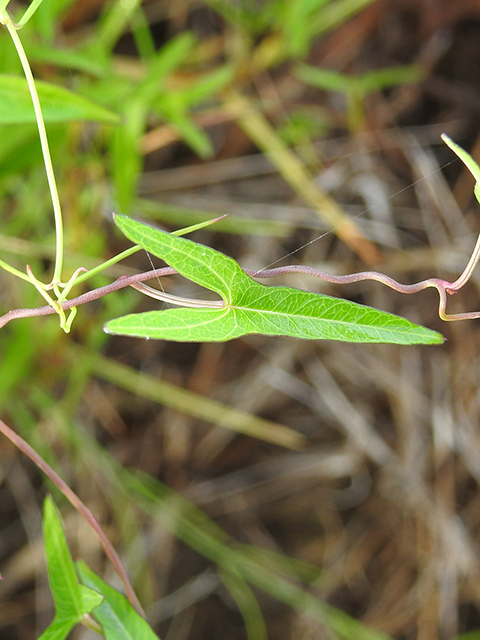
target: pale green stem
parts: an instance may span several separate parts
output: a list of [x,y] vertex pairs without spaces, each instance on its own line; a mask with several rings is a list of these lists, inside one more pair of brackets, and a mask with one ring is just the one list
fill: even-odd
[[[66,333],[70,332],[71,325],[78,309],[72,307],[69,314],[68,319],[63,308],[58,300],[53,300],[46,290],[46,286],[35,277],[29,265],[27,265],[27,273],[29,277],[29,281],[34,285],[37,290],[59,316],[60,320],[60,326]],[[61,294],[58,283],[53,283],[52,287],[57,297],[60,298]]]
[[33,0],[30,5],[16,25],[17,28],[22,28],[29,20],[43,1],[44,0]]
[[64,333],[68,333],[70,332],[73,321],[77,314],[77,307],[71,307],[69,315],[63,327],[60,327],[66,332]]
[[1,22],[4,24],[10,23],[17,29],[22,28],[29,20],[38,8],[43,1],[44,0],[33,0],[30,5],[25,12],[21,19],[16,23],[8,16],[6,9],[11,0],[2,0],[0,3],[0,16],[2,16]]
[[480,259],[480,235],[479,233],[475,247],[469,260],[464,270],[460,276],[453,284],[452,290],[457,291],[467,283],[471,277]]
[[79,284],[85,281],[101,272],[106,269],[116,264],[125,258],[137,252],[143,248],[138,245],[135,245],[108,260],[100,265],[89,270],[75,280],[75,284]]
[[66,299],[74,285],[77,284],[78,278],[80,273],[88,271],[83,267],[79,267],[73,274],[69,280],[65,285],[62,291],[56,290],[58,304],[62,304]]
[[63,266],[63,225],[61,209],[48,142],[47,135],[37,91],[29,63],[16,29],[8,14],[3,13],[0,19],[5,23],[19,56],[29,88],[34,108],[45,166],[52,202],[54,213],[56,233],[56,254],[55,265],[52,283],[61,281],[61,274]]
[[49,295],[45,288],[45,285],[35,277],[29,265],[27,265],[28,280],[37,290],[41,295],[54,310],[58,313],[63,312],[60,305]]
[[25,274],[21,272],[7,263],[1,260],[0,261],[0,267],[2,268],[13,275],[22,279],[30,283],[31,283],[31,279]]

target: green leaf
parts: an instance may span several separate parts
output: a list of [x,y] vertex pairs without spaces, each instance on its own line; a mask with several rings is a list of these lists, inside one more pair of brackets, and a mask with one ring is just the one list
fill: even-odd
[[156,229],[123,216],[116,216],[115,221],[128,238],[148,251],[161,258],[185,277],[219,294],[225,302],[224,308],[184,308],[127,315],[106,323],[105,329],[107,333],[181,341],[224,341],[253,333],[290,336],[309,339],[326,339],[353,342],[412,344],[434,344],[444,342],[440,334],[414,324],[403,318],[354,303],[287,287],[274,287],[260,284],[251,279],[232,258],[210,248]]
[[78,573],[83,583],[90,588],[95,590],[104,597],[103,602],[94,610],[94,616],[101,624],[106,640],[158,640],[158,636],[153,632],[147,621],[138,614],[126,598],[115,589],[104,582],[101,578],[88,568],[86,564],[80,561],[76,564]]
[[[113,112],[95,103],[60,86],[40,81],[36,81],[37,88],[44,118],[46,122],[63,122],[75,120],[89,120],[110,123],[119,123],[119,116]],[[36,122],[33,105],[26,80],[20,76],[0,74],[0,124],[23,124]]]
[[53,595],[56,612],[54,621],[41,636],[42,640],[54,638],[64,638],[70,629],[102,602],[102,596],[79,583],[77,577],[73,561],[71,557],[59,515],[51,497],[46,497],[44,504],[44,519],[43,523],[49,580]]
[[52,623],[42,634],[38,640],[64,640],[75,625],[79,621],[74,618],[56,618]]

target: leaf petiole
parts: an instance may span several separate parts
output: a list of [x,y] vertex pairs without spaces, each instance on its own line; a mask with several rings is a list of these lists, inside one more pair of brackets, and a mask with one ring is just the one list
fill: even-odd
[[181,297],[164,292],[153,288],[140,282],[130,284],[131,287],[152,298],[180,306],[191,308],[223,308],[226,303],[222,300],[206,300]]

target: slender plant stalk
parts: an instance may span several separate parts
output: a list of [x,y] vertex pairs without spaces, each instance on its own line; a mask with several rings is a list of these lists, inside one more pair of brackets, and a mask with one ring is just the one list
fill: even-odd
[[23,27],[29,20],[41,4],[42,4],[43,0],[33,0],[29,6],[20,20],[16,24],[17,28]]
[[6,271],[19,278],[31,283],[31,278],[27,275],[21,272],[2,260],[0,260],[0,267]]
[[[0,5],[0,15],[4,15],[6,11],[6,8],[10,1],[11,0],[1,0]],[[3,25],[3,22],[2,23]]]
[[[47,288],[49,288],[55,283],[60,283],[63,266],[63,257],[64,243],[63,222],[60,202],[49,148],[47,135],[37,90],[31,69],[27,57],[20,39],[17,32],[17,28],[6,11],[0,14],[0,20],[7,28],[19,56],[28,85],[32,100],[35,113],[47,178],[51,196],[54,214],[56,234],[56,251],[55,264],[52,282]],[[41,2],[36,2],[35,10]]]
[[32,460],[37,467],[42,470],[49,479],[54,483],[91,527],[97,535],[104,549],[106,554],[120,578],[124,586],[128,598],[132,605],[141,616],[145,617],[145,614],[130,582],[127,572],[120,559],[115,549],[109,540],[98,521],[90,510],[80,499],[66,483],[30,445],[6,424],[0,419],[0,431],[23,453]]

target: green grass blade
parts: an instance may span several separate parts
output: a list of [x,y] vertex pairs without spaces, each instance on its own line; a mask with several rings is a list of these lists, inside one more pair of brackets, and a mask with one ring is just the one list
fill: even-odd
[[[220,232],[244,235],[262,235],[283,238],[291,234],[294,226],[293,222],[263,218],[255,218],[231,214],[215,223],[215,230]],[[137,199],[137,208],[144,216],[151,220],[157,220],[179,226],[198,223],[212,219],[217,213],[200,210],[181,206],[170,203],[144,199]]]
[[403,318],[351,302],[287,287],[271,287],[256,282],[244,273],[240,266],[231,258],[210,248],[142,224],[124,216],[115,216],[116,223],[128,238],[148,251],[161,258],[185,277],[220,294],[225,302],[225,308],[172,309],[129,315],[109,321],[104,327],[107,333],[147,338],[180,341],[226,341],[248,334],[256,333],[266,335],[366,343],[425,344],[441,344],[444,338],[438,333],[414,324]]
[[224,570],[220,572],[220,577],[236,603],[245,623],[245,629],[248,640],[268,640],[268,635],[264,618],[256,598],[246,581],[234,572]]
[[308,25],[309,29],[308,35],[310,38],[317,37],[330,31],[358,13],[363,9],[374,2],[376,0],[337,0],[335,1],[330,1],[322,10],[311,16],[311,19]]
[[279,570],[255,559],[250,553],[246,553],[247,545],[236,545],[233,540],[201,511],[197,507],[156,479],[141,473],[134,475],[118,467],[117,472],[123,486],[140,507],[150,514],[178,538],[217,564],[222,571],[235,575],[253,585],[296,610],[324,623],[333,633],[332,638],[343,640],[392,640],[389,636],[368,627],[342,611],[327,604],[312,594],[299,582],[283,577],[283,566]]
[[146,620],[139,615],[125,597],[115,589],[107,584],[84,563],[80,561],[76,565],[78,573],[84,585],[102,595],[103,600],[93,613],[95,617],[101,625],[106,640],[158,640],[158,636],[154,633]]
[[[35,81],[42,108],[44,120],[48,122],[63,122],[75,120],[90,120],[115,124],[119,122],[119,116],[110,110],[64,88],[47,82]],[[0,124],[23,124],[36,122],[32,101],[26,80],[19,76],[0,74]]]
[[67,69],[70,73],[73,71],[79,71],[98,78],[106,77],[110,73],[111,75],[110,62],[106,56],[103,58],[97,50],[95,57],[91,54],[80,51],[74,51],[64,48],[52,48],[41,44],[37,45],[28,44],[26,47],[26,52],[30,61],[36,63],[49,64],[61,69]]
[[96,357],[94,369],[96,375],[124,389],[188,415],[195,417],[237,432],[291,449],[299,449],[307,443],[301,434],[281,424],[269,421],[215,400],[182,388],[173,384],[142,372],[104,357]]
[[213,156],[213,147],[209,137],[200,127],[196,125],[193,119],[188,112],[188,108],[182,104],[176,98],[172,99],[166,96],[163,99],[162,113],[166,120],[177,129],[180,136],[199,156],[205,159]]
[[365,94],[391,86],[418,81],[422,78],[420,68],[414,65],[409,65],[385,68],[362,74],[354,75],[342,73],[305,64],[299,64],[294,72],[297,77],[306,83],[321,89],[347,93],[351,91],[355,91]]

